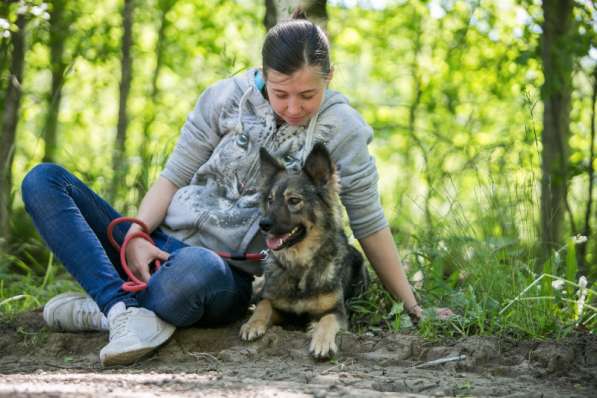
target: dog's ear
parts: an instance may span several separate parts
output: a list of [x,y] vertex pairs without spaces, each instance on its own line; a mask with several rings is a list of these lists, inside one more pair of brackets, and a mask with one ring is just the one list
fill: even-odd
[[260,150],[260,156],[261,178],[261,187],[269,187],[270,183],[274,176],[281,172],[285,170],[285,167],[275,158],[271,155],[269,153],[265,148],[261,147]]
[[320,143],[316,143],[305,161],[303,171],[316,185],[321,186],[325,185],[331,180],[335,172],[335,167],[330,155],[324,144]]

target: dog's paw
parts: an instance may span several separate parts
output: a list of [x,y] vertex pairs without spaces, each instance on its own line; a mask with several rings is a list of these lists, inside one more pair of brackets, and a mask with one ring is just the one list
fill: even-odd
[[251,319],[241,326],[240,335],[241,339],[245,341],[251,341],[256,339],[264,335],[267,329],[267,324],[261,320],[251,320]]
[[327,330],[324,328],[315,328],[313,334],[311,341],[309,350],[312,355],[317,359],[323,359],[328,358],[332,356],[337,352],[337,348],[335,339],[336,335],[335,331],[331,330]]

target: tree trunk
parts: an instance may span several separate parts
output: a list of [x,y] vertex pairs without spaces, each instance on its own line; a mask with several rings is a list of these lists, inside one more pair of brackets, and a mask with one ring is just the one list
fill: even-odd
[[310,20],[320,26],[325,30],[326,29],[328,17],[326,8],[327,0],[265,0],[266,12],[264,19],[264,24],[267,30],[269,29],[279,22],[289,18],[296,8],[300,7],[305,13]]
[[[408,109],[408,124],[407,147],[420,150],[424,163],[424,176],[427,188],[424,201],[424,209],[427,231],[433,232],[433,219],[430,206],[433,189],[433,180],[432,171],[429,165],[429,151],[425,143],[421,141],[417,132],[417,116],[423,92],[423,84],[420,71],[418,65],[418,60],[422,47],[422,20],[421,16],[416,9],[413,9],[413,13],[410,18],[412,22],[413,32],[413,37],[411,38],[413,45],[413,59],[410,66],[410,70],[412,79],[412,85],[413,97]],[[411,151],[407,151],[406,156],[406,161],[408,165],[411,161]],[[414,140],[414,144],[409,143]]]
[[128,122],[127,107],[127,103],[130,91],[132,75],[132,59],[131,55],[134,0],[125,0],[123,12],[123,33],[122,44],[121,79],[119,93],[119,109],[117,127],[117,132],[114,146],[113,159],[113,172],[114,172],[110,194],[110,198],[112,202],[115,200],[119,187],[123,184],[126,173],[126,165],[124,161],[126,135]]
[[542,90],[542,95],[544,104],[542,146],[541,217],[541,237],[544,256],[548,256],[551,251],[560,245],[562,236],[562,229],[568,184],[569,126],[571,95],[571,82],[573,58],[570,48],[572,21],[573,0],[543,0],[543,6],[544,17],[541,54],[543,63],[544,83]]
[[159,17],[160,16],[155,52],[156,54],[156,64],[153,72],[149,97],[148,115],[144,122],[143,129],[143,134],[140,151],[141,163],[141,168],[136,183],[140,199],[148,190],[151,178],[150,173],[152,158],[150,145],[151,139],[151,128],[156,116],[156,104],[159,93],[158,81],[163,64],[163,54],[165,46],[165,32],[168,26],[167,16],[169,12],[174,6],[177,0],[165,0],[160,3]]
[[4,101],[4,107],[2,115],[0,157],[0,245],[6,244],[9,239],[9,223],[12,206],[12,165],[14,157],[14,152],[22,87],[22,82],[25,59],[25,38],[26,14],[18,14],[16,22],[18,31],[12,33],[11,38],[12,49],[11,60],[7,90]]
[[[587,237],[587,241],[580,243],[578,248],[579,264],[579,274],[587,276],[591,276],[593,271],[589,265],[591,264],[587,256],[588,242],[591,242],[592,232],[591,220],[592,216],[593,198],[595,171],[593,167],[593,163],[595,158],[595,150],[596,128],[595,124],[597,96],[597,65],[593,69],[593,84],[591,106],[590,137],[589,157],[588,166],[588,196],[584,219],[584,225],[582,235]],[[597,256],[597,251],[593,251],[593,257]]]
[[68,27],[64,17],[64,11],[65,4],[63,0],[54,0],[52,3],[52,9],[50,12],[50,33],[49,37],[50,53],[50,61],[52,74],[51,81],[51,89],[47,99],[47,113],[43,133],[45,146],[43,160],[45,162],[54,162],[56,154],[57,123],[60,109],[66,64],[63,58],[65,41],[68,34]]
[[[3,83],[8,80],[5,77],[8,72],[8,67],[10,58],[9,53],[9,49],[10,39],[0,37],[0,104],[4,104],[5,95],[7,91]],[[9,8],[8,3],[4,2],[0,2],[0,18],[8,20],[8,16]]]

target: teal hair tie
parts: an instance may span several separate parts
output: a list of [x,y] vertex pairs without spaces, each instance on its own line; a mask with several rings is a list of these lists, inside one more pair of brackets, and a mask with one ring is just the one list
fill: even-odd
[[258,90],[261,91],[263,90],[265,86],[265,82],[263,78],[262,74],[258,69],[255,73],[255,84]]

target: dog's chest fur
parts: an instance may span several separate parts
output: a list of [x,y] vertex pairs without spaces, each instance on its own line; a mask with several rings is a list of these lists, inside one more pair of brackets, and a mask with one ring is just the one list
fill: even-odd
[[299,261],[292,261],[292,256],[288,254],[281,256],[272,255],[267,259],[265,267],[265,283],[263,293],[263,297],[271,300],[274,307],[285,311],[299,314],[304,313],[316,314],[327,311],[343,301],[342,293],[344,276],[345,260],[347,252],[346,248],[341,245],[336,245],[332,242],[326,242],[327,244],[321,245],[319,250],[313,252],[313,256],[307,259],[303,258]]

